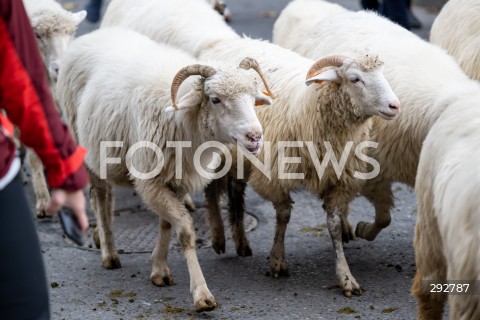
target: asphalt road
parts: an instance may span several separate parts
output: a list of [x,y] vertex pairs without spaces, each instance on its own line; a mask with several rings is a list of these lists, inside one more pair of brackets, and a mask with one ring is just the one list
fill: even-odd
[[[220,305],[216,310],[208,313],[196,313],[189,292],[189,280],[187,267],[181,251],[173,244],[169,257],[169,263],[176,285],[162,288],[156,287],[149,280],[150,268],[149,253],[121,254],[122,268],[112,271],[103,269],[100,264],[100,253],[93,249],[79,249],[64,239],[57,219],[39,220],[37,224],[49,278],[53,319],[415,319],[415,300],[410,294],[411,281],[415,271],[415,264],[412,243],[416,211],[416,199],[410,187],[395,185],[396,206],[393,212],[392,223],[373,243],[361,240],[345,244],[345,251],[352,273],[365,290],[364,295],[345,298],[337,285],[334,252],[325,225],[325,217],[320,201],[310,194],[299,192],[294,195],[295,203],[285,242],[290,271],[289,278],[273,279],[266,275],[269,264],[268,258],[273,238],[275,219],[273,207],[249,189],[247,196],[247,211],[257,217],[258,225],[248,234],[253,252],[253,257],[241,258],[236,255],[232,241],[227,241],[227,252],[219,256],[207,245],[198,250],[199,260],[209,287]],[[226,0],[233,14],[232,26],[240,33],[269,40],[275,17],[288,1],[284,0]],[[122,190],[117,194],[116,209],[122,209],[126,217],[144,209],[132,190]],[[373,219],[373,208],[363,199],[357,199],[352,205],[350,219],[354,222]],[[426,36],[435,15],[415,6],[415,12],[425,25],[419,34]],[[98,26],[84,22],[79,29],[79,35],[94,30]],[[343,0],[338,2],[352,9],[359,9],[358,1]],[[83,8],[85,1],[64,1],[77,9]],[[117,235],[132,232],[142,233],[142,230],[128,231],[128,225],[117,231]],[[197,217],[197,228],[204,229],[203,217]],[[31,186],[27,184],[26,188],[33,206]],[[201,206],[201,195],[196,195],[196,203]]]

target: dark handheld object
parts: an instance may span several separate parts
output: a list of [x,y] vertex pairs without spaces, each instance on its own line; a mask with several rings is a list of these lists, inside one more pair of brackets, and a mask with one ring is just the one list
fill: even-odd
[[74,242],[80,246],[83,246],[85,241],[84,240],[83,234],[75,216],[73,212],[69,209],[64,207],[60,210],[59,215],[60,221],[65,235]]

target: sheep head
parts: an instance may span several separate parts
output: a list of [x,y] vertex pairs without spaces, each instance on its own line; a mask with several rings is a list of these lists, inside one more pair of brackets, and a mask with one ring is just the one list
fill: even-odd
[[[258,81],[248,69],[252,68],[264,79],[258,64],[255,60],[249,58],[243,60],[238,67],[224,66],[218,69],[209,66],[197,64],[184,67],[177,73],[172,82],[171,95],[173,104],[172,109],[177,110],[194,107],[204,109],[202,122],[206,130],[211,131],[211,137],[221,142],[228,143],[239,143],[254,154],[259,154],[263,140],[263,131],[255,111],[255,105],[271,104],[271,92],[266,81],[264,83],[269,95],[263,93],[259,89]],[[198,74],[203,79],[177,102],[176,98],[179,87],[187,78]]]
[[43,60],[50,79],[56,82],[62,57],[69,44],[73,40],[77,26],[85,19],[87,11],[83,10],[75,13],[71,13],[67,11],[51,11],[46,9],[37,11],[30,16],[31,22]]
[[369,53],[359,55],[356,59],[338,55],[325,57],[315,62],[307,73],[306,84],[332,82],[337,84],[338,89],[343,91],[348,95],[353,106],[353,111],[357,117],[367,117],[376,115],[388,120],[392,119],[399,113],[400,103],[383,74],[383,63],[377,56]]

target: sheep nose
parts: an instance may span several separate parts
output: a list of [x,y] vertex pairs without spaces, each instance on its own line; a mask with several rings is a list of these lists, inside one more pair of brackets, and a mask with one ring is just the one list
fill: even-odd
[[392,102],[389,104],[389,108],[395,111],[398,111],[400,107],[400,104],[397,100],[396,102]]
[[250,132],[246,134],[246,139],[250,142],[259,142],[262,138],[262,133],[260,132]]

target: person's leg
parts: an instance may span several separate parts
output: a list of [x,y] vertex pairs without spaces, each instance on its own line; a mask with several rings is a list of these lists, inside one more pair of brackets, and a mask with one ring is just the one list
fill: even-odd
[[33,220],[34,216],[29,209],[19,174],[6,188],[0,191],[0,242],[2,246],[2,258],[0,264],[0,319],[5,320],[16,320],[31,319],[39,320],[50,319],[48,290],[44,266],[40,250],[40,246]]
[[416,29],[422,28],[422,24],[418,18],[413,14],[411,3],[411,0],[407,0],[406,3],[407,6],[408,20],[411,28]]
[[410,24],[408,19],[408,15],[407,0],[384,0],[381,12],[384,16],[397,23],[406,29],[410,30]]
[[87,12],[87,20],[93,23],[95,23],[99,21],[100,20],[100,16],[102,5],[103,0],[90,0],[88,4],[87,4],[85,8]]
[[361,5],[364,10],[370,10],[377,11],[379,8],[379,4],[378,0],[361,0]]

